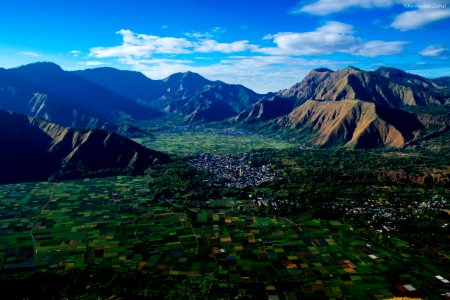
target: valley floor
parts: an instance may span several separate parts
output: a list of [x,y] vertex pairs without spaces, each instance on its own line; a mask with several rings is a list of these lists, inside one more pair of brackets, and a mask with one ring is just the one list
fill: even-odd
[[183,156],[193,155],[201,153],[220,154],[236,154],[263,149],[285,149],[297,146],[297,145],[279,139],[273,138],[243,130],[233,128],[219,129],[212,128],[199,130],[190,128],[186,130],[175,129],[163,130],[159,130],[154,133],[154,137],[142,137],[133,139],[137,142],[145,146],[165,153]]

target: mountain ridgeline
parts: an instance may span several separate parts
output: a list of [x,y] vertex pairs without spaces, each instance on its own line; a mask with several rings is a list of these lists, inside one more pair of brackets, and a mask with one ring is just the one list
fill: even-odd
[[[161,80],[153,80],[136,71],[124,71],[106,67],[79,71],[65,71],[53,63],[36,63],[12,69],[0,69],[0,108],[53,122],[66,127],[107,130],[130,136],[149,134],[145,128],[140,128],[142,122],[174,122],[180,124],[194,124],[216,122],[256,130],[264,129],[266,133],[286,132],[310,145],[325,147],[341,146],[353,148],[392,147],[398,148],[413,144],[424,135],[433,136],[433,130],[444,132],[449,124],[447,111],[450,105],[450,81],[448,77],[429,79],[392,68],[380,68],[374,71],[366,71],[351,67],[334,71],[323,68],[312,70],[303,80],[289,88],[275,93],[259,94],[241,85],[211,81],[193,72],[177,73]],[[429,108],[442,111],[437,120]]]
[[121,71],[109,68],[99,68],[75,72],[75,74],[122,95],[126,96],[145,106],[180,118],[187,123],[222,121],[236,115],[244,109],[260,100],[263,96],[241,85],[233,85],[218,81],[210,81],[195,73],[190,72],[174,74],[163,80],[152,80],[137,72]]
[[94,128],[114,131],[125,135],[144,134],[142,130],[121,121],[121,117],[127,115],[144,117],[149,118],[162,115],[158,111],[149,109],[122,97],[118,97],[109,91],[62,70],[59,66],[49,63],[39,63],[8,70],[0,68],[0,108],[6,110],[28,115],[32,117],[44,119],[65,126],[79,128]]
[[[296,97],[299,103],[310,99],[328,101],[337,101],[345,99],[357,99],[370,102],[392,106],[413,105],[423,106],[432,104],[441,105],[449,102],[449,97],[439,91],[443,90],[447,87],[435,83],[433,86],[433,80],[410,74],[397,69],[389,68],[390,70],[397,70],[397,76],[392,77],[393,72],[386,71],[388,68],[381,68],[375,71],[371,72],[364,71],[353,67],[348,67],[340,70],[334,71],[327,69],[318,69],[311,71],[303,80],[289,89],[278,92],[282,96],[287,97],[291,96]],[[421,83],[430,81],[430,86]],[[417,78],[417,81],[413,81],[408,78]]]
[[46,180],[49,178],[60,179],[99,176],[108,176],[122,174],[139,174],[144,172],[148,167],[169,161],[168,155],[148,149],[130,140],[115,133],[96,129],[83,129],[77,130],[20,114],[0,110],[0,163],[2,170],[0,174],[0,183],[7,183],[21,181]]
[[[450,123],[449,117],[439,117],[439,121],[432,115],[426,114],[429,118],[425,121],[422,111],[426,111],[431,107],[439,107],[439,111],[448,111],[450,102],[448,91],[449,85],[445,78],[429,79],[392,68],[383,68],[370,72],[352,67],[334,71],[324,68],[313,70],[300,82],[288,89],[280,91],[272,98],[259,101],[236,117],[235,121],[248,124],[257,124],[267,120],[265,127],[275,130],[289,131],[291,136],[297,136],[310,145],[323,147],[342,146],[353,148],[361,148],[390,147],[401,148],[420,138],[425,132],[429,133],[438,122],[439,132],[444,132]],[[412,107],[416,107],[417,113],[406,112]]]

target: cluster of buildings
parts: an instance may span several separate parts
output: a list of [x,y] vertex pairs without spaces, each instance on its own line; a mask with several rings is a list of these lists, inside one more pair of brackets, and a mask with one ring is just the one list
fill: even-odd
[[262,154],[256,153],[244,153],[238,156],[222,155],[214,155],[203,153],[196,157],[189,160],[188,164],[196,169],[203,169],[207,170],[212,174],[213,182],[209,182],[209,186],[222,186],[234,188],[243,188],[249,186],[257,186],[265,182],[274,180],[278,175],[278,173],[271,164],[256,164],[255,159]]
[[427,201],[412,201],[406,205],[404,200],[379,200],[369,199],[361,203],[353,202],[355,203],[342,203],[344,202],[334,204],[338,206],[342,205],[341,209],[345,209],[345,217],[352,219],[360,217],[367,221],[368,224],[377,229],[380,233],[385,232],[393,232],[398,231],[397,226],[399,222],[409,222],[412,220],[418,220],[428,218],[426,211],[431,211],[448,210],[448,205],[447,201],[443,196],[436,195]]

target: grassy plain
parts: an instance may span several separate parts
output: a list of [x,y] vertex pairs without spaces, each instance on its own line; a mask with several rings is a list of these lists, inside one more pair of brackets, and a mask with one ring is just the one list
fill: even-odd
[[237,154],[262,149],[285,149],[295,146],[294,144],[277,139],[256,134],[241,134],[237,135],[212,132],[201,132],[183,131],[179,132],[158,133],[154,134],[154,138],[137,138],[134,140],[145,146],[168,154],[184,156],[197,154],[202,152],[214,154]]

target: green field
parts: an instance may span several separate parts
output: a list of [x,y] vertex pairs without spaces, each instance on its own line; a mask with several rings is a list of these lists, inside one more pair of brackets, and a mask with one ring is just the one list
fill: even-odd
[[[160,282],[161,286],[194,278],[210,281],[207,290],[222,289],[227,297],[244,296],[258,298],[307,299],[338,298],[364,299],[387,298],[395,296],[426,297],[436,299],[447,287],[434,276],[446,276],[446,269],[424,258],[395,253],[360,237],[359,231],[337,221],[311,220],[311,216],[297,216],[290,219],[268,215],[258,215],[258,209],[252,201],[226,198],[204,202],[168,203],[162,206],[150,206],[146,204],[148,177],[114,177],[99,179],[89,179],[59,183],[33,183],[0,186],[0,254],[1,278],[6,279],[23,271],[65,272],[85,267],[116,270],[122,274],[142,274],[143,278],[153,284]],[[134,290],[136,295],[157,295],[158,291]],[[407,291],[409,285],[414,287],[415,291]]]
[[285,141],[256,134],[237,135],[225,134],[210,132],[187,132],[167,133],[156,133],[154,139],[148,138],[136,138],[134,140],[149,148],[170,154],[183,155],[192,155],[204,152],[215,154],[237,154],[254,150],[270,148],[271,149],[284,149],[296,146]]

